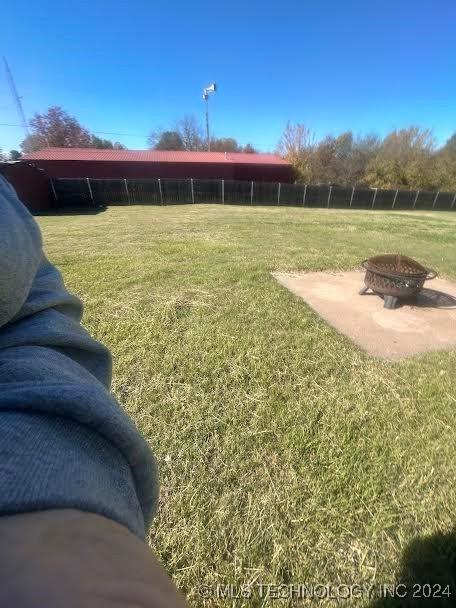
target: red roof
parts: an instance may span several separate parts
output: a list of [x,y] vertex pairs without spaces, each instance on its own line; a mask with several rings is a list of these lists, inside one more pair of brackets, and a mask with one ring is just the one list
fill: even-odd
[[31,160],[94,161],[149,162],[172,163],[222,163],[276,165],[290,165],[287,161],[274,154],[252,153],[174,151],[140,150],[121,150],[86,148],[54,148],[50,147],[24,155],[21,159],[29,161]]

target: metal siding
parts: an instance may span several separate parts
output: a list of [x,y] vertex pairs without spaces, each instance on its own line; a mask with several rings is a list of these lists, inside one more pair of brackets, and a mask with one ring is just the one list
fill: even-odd
[[49,177],[45,172],[41,171],[34,167],[24,163],[12,163],[1,168],[0,172],[11,184],[14,188],[20,200],[32,211],[37,211],[49,209],[53,203],[53,199]]
[[35,161],[36,165],[48,172],[51,177],[57,177],[115,179],[146,179],[150,178],[207,179],[233,179],[233,165],[177,163],[110,162],[88,161]]
[[210,163],[162,163],[79,161],[44,161],[34,161],[38,167],[42,168],[52,177],[60,177],[114,179],[145,179],[149,178],[206,179],[215,179],[280,182],[289,183],[293,181],[292,168],[287,166],[257,165],[243,165]]

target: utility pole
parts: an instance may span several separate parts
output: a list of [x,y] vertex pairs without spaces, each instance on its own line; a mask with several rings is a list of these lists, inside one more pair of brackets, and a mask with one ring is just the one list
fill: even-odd
[[216,92],[217,88],[216,83],[214,82],[209,85],[203,89],[203,99],[206,103],[206,126],[207,144],[207,148],[210,152],[210,139],[209,116],[209,107],[208,102],[209,98],[209,94]]
[[29,134],[29,130],[27,122],[21,101],[21,97],[20,97],[16,88],[13,76],[8,64],[5,55],[3,58],[7,78],[10,88],[11,92],[19,117],[19,119],[24,129],[27,137]]

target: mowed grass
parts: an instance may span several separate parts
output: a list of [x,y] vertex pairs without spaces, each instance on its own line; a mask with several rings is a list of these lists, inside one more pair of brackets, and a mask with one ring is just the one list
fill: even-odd
[[[226,606],[228,600],[198,596],[199,585],[262,583],[391,583],[404,567],[403,554],[410,542],[436,533],[451,534],[456,514],[456,352],[437,352],[394,364],[369,357],[320,319],[301,301],[275,282],[270,271],[354,270],[362,259],[377,253],[398,251],[417,258],[449,278],[456,278],[456,213],[370,212],[200,205],[168,207],[113,207],[97,215],[39,217],[48,256],[61,270],[68,286],[85,301],[85,326],[114,352],[114,391],[152,447],[160,465],[161,495],[159,510],[150,533],[150,543],[192,606]],[[256,597],[231,600],[229,606],[280,605],[275,601]]]

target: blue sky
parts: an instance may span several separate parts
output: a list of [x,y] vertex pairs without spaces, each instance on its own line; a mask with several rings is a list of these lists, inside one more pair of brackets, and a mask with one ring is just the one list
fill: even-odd
[[[243,144],[251,142],[261,150],[273,150],[287,121],[304,122],[319,137],[327,133],[338,134],[351,128],[355,133],[377,132],[383,134],[392,129],[413,124],[432,128],[439,143],[443,143],[456,129],[456,4],[453,0],[413,1],[285,0],[279,1],[233,0],[227,2],[115,0],[72,1],[29,0],[21,3],[6,2],[2,8],[0,52],[8,57],[28,118],[51,105],[59,105],[75,116],[90,130],[128,134],[111,137],[133,149],[146,147],[146,135],[156,127],[169,125],[184,114],[194,114],[203,119],[202,87],[215,79],[220,89],[211,100],[211,125],[216,136],[234,136]],[[0,74],[0,123],[19,123],[3,70]],[[0,145],[4,151],[17,147],[24,136],[20,128],[0,126]]]

